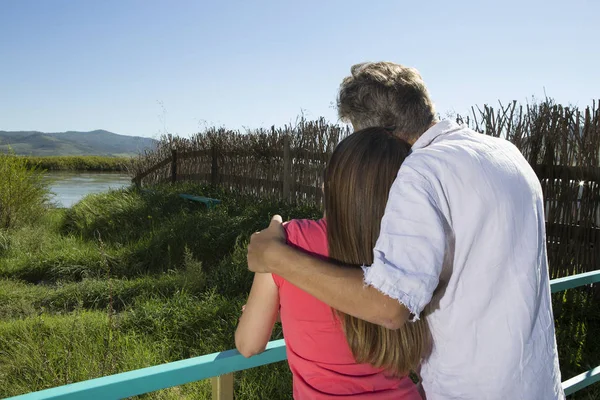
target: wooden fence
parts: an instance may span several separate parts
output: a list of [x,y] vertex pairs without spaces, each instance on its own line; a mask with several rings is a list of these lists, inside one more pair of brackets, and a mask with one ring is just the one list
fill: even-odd
[[[497,107],[473,108],[469,117],[456,116],[456,120],[483,134],[504,138],[510,141],[521,151],[538,176],[545,198],[548,258],[551,278],[555,279],[596,270],[600,267],[600,112],[596,102],[582,111],[547,101],[535,105],[521,106],[515,102]],[[250,131],[245,134],[214,128],[201,133],[190,139],[164,137],[155,151],[141,156],[133,169],[137,185],[148,185],[166,181],[193,180],[221,185],[240,192],[289,200],[293,202],[321,203],[321,185],[324,166],[335,145],[351,131],[319,120],[311,122],[301,121],[297,126],[278,129]],[[560,355],[563,368],[574,371],[579,364],[579,354],[593,350],[594,336],[579,327],[585,326],[597,333],[597,320],[594,316],[600,302],[600,285],[593,285],[552,297],[559,343],[575,343],[569,351]],[[585,322],[572,319],[574,310],[584,310]]]
[[[136,186],[141,187],[146,177],[162,169],[169,174],[162,179],[154,177],[153,183],[158,183],[184,181],[193,181],[217,185],[247,193],[262,195],[271,195],[289,201],[293,199],[311,199],[308,201],[320,201],[321,196],[320,185],[322,178],[319,174],[330,154],[326,153],[313,153],[291,150],[289,138],[284,137],[284,150],[274,150],[262,155],[269,157],[270,165],[276,165],[281,172],[263,173],[252,171],[252,159],[245,160],[246,174],[234,175],[231,167],[223,166],[223,162],[233,158],[239,159],[249,156],[240,152],[220,152],[216,149],[195,151],[180,153],[176,150],[172,150],[170,156],[146,171],[134,177],[132,181]],[[313,184],[304,184],[296,179],[292,173],[293,166],[299,167],[301,160],[312,168],[303,167],[310,177]],[[206,172],[197,171],[199,159],[209,166]]]
[[465,123],[477,132],[507,139],[516,145],[534,169],[540,181],[546,202],[545,207],[547,230],[548,255],[551,268],[551,276],[555,278],[597,269],[600,264],[600,110],[596,101],[583,110],[556,104],[550,99],[538,104],[523,106],[514,102],[494,108],[486,106],[482,109],[473,108],[469,117],[457,116],[457,121]]
[[[600,266],[600,112],[596,102],[582,111],[546,101],[535,105],[521,106],[514,102],[494,108],[486,106],[482,109],[473,108],[469,117],[456,116],[456,120],[483,134],[504,138],[515,144],[533,167],[540,180],[546,201],[546,215],[549,259],[553,278],[590,271]],[[242,132],[212,128],[189,139],[165,137],[156,150],[140,156],[133,169],[135,176],[133,180],[138,186],[188,180],[219,185],[244,193],[296,202],[322,203],[321,186],[325,164],[337,143],[350,133],[349,129],[327,123],[323,118],[316,121],[301,120],[298,124],[277,129]]]
[[[298,202],[321,203],[321,189],[324,167],[336,144],[344,137],[350,133],[349,129],[327,123],[321,119],[316,121],[302,121],[295,127],[287,126],[281,129],[259,130],[248,134],[220,129],[212,129],[191,139],[167,138],[169,150],[160,147],[155,152],[141,156],[134,166],[135,175],[133,181],[137,186],[141,186],[167,182],[190,181],[219,185],[237,192]],[[147,160],[153,160],[154,164],[149,164]]]

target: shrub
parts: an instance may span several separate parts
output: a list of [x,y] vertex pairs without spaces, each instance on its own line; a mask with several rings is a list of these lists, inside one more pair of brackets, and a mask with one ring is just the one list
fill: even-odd
[[48,182],[44,180],[44,176],[43,172],[35,167],[29,166],[26,160],[13,154],[2,153],[0,156],[0,188],[0,229],[7,229],[35,221],[40,218],[49,202],[49,189]]

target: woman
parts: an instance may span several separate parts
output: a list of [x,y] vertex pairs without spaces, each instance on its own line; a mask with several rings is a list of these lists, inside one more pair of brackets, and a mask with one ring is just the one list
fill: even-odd
[[[293,375],[294,399],[330,399],[342,396],[357,399],[422,399],[417,388],[408,375],[411,370],[415,370],[430,350],[431,340],[425,317],[394,331],[340,313],[277,276],[269,274],[256,274],[250,294],[235,334],[236,347],[246,358],[264,351],[279,313],[283,327],[289,365]],[[379,235],[380,225],[390,188],[403,161],[410,151],[410,145],[381,128],[369,128],[350,135],[335,148],[325,173],[324,198],[326,220],[293,220],[285,225],[288,243],[307,252],[359,268],[363,265],[370,265],[373,260],[372,250]]]

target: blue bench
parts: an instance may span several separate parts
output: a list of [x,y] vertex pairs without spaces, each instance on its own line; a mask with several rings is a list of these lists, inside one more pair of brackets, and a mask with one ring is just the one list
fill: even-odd
[[207,208],[211,208],[215,206],[216,205],[221,203],[221,200],[209,198],[208,197],[191,195],[189,194],[179,194],[179,197],[186,199],[191,201],[200,202],[206,205]]

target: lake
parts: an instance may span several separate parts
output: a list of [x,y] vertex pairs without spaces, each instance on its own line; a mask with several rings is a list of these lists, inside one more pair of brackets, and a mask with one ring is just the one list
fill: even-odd
[[131,178],[128,174],[118,173],[92,172],[51,171],[50,171],[46,173],[46,179],[51,180],[50,189],[53,194],[52,201],[59,207],[70,207],[88,194],[105,192],[111,189],[117,189],[129,186],[131,183]]

